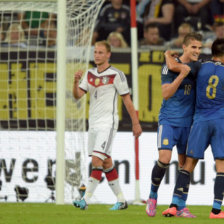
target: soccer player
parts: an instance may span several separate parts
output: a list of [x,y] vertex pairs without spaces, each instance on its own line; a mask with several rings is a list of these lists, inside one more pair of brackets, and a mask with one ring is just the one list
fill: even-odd
[[[179,166],[180,168],[184,166],[187,141],[193,117],[195,102],[195,85],[196,75],[200,67],[200,63],[198,61],[202,46],[202,36],[197,33],[190,33],[185,36],[183,43],[183,53],[177,60],[182,63],[180,73],[176,73],[168,69],[167,65],[164,66],[162,70],[162,92],[163,100],[159,116],[159,121],[157,137],[157,142],[159,153],[159,158],[152,170],[151,179],[151,189],[146,207],[146,213],[150,216],[156,216],[157,193],[161,182],[169,165],[171,159],[173,147],[176,145],[178,153]],[[186,211],[189,216],[191,212]]]
[[79,83],[83,73],[79,71],[75,73],[74,80],[73,94],[76,99],[80,98],[87,92],[89,92],[90,96],[89,122],[88,141],[88,147],[89,155],[92,156],[92,170],[84,197],[77,201],[73,202],[74,206],[79,207],[82,209],[86,209],[88,205],[89,201],[101,179],[102,172],[104,172],[110,187],[117,198],[117,203],[110,210],[115,210],[126,209],[128,205],[125,199],[119,184],[118,174],[113,164],[111,156],[112,144],[113,139],[117,131],[119,118],[118,119],[117,104],[118,93],[121,96],[125,106],[131,118],[133,135],[137,138],[141,135],[142,131],[140,124],[129,93],[129,90],[126,78],[123,72],[113,67],[108,63],[111,55],[111,49],[109,44],[105,41],[100,41],[95,43],[94,56],[94,60],[96,67],[88,70],[85,74],[80,84]]
[[204,159],[204,153],[208,146],[211,145],[212,151],[216,166],[216,177],[214,185],[214,196],[213,207],[209,217],[212,219],[224,219],[224,213],[221,208],[224,192],[224,75],[224,39],[216,39],[212,46],[212,60],[204,63],[203,62],[197,78],[196,95],[196,105],[193,125],[188,139],[187,156],[183,169],[179,173],[174,191],[172,203],[170,207],[162,213],[165,215],[170,216],[176,215],[176,208],[182,204],[182,196],[187,197],[190,181],[190,174],[194,169],[199,159]]

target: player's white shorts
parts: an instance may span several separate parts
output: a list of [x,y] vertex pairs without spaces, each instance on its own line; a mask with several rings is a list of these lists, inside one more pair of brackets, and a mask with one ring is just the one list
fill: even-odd
[[112,143],[115,135],[117,131],[116,129],[108,128],[102,128],[104,129],[96,128],[90,128],[88,132],[88,152],[89,156],[92,156],[93,155],[98,157],[103,160],[110,157],[111,156],[112,148]]

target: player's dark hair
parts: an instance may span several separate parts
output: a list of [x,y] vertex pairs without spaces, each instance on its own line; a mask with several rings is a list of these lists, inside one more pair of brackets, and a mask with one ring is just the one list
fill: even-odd
[[111,47],[109,43],[105,40],[101,40],[103,41],[99,41],[95,43],[95,47],[97,45],[101,45],[105,46],[105,47],[109,53],[110,51],[111,53]]
[[223,38],[221,39],[216,39],[213,43],[211,48],[212,50],[212,56],[221,57],[219,56],[224,56],[224,40]]
[[196,32],[193,32],[189,33],[184,37],[183,44],[187,46],[188,46],[191,40],[196,40],[201,42],[203,38],[201,34]]

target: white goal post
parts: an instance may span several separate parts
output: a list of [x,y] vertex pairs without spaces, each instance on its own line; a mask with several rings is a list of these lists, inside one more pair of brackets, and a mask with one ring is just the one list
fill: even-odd
[[[56,172],[56,203],[61,204],[68,202],[77,197],[78,192],[77,188],[81,183],[86,181],[87,176],[86,167],[86,157],[84,137],[86,121],[86,98],[76,101],[72,95],[73,73],[80,69],[84,70],[88,69],[91,45],[91,39],[95,21],[104,0],[17,0],[0,0],[0,11],[1,15],[0,28],[1,39],[0,50],[0,131],[2,137],[0,143],[4,157],[0,159],[0,164],[3,186],[3,191],[14,202],[14,187],[19,184],[28,189],[30,195],[27,200],[32,197],[31,201],[44,202],[49,192],[43,188],[44,183],[52,191],[52,187],[48,185],[47,178],[51,177],[55,181]],[[55,148],[57,148],[57,167],[51,156]],[[22,165],[22,177],[19,178],[19,169],[18,165]],[[39,24],[41,28],[33,27],[33,21]],[[39,12],[39,20],[35,17],[33,12]],[[16,153],[20,156],[14,160]],[[43,174],[47,169],[47,176]],[[24,26],[29,23],[29,27]],[[51,200],[55,200],[52,195]]]
[[[10,202],[17,200],[14,190],[15,186],[19,185],[28,189],[30,193],[26,200],[32,202],[43,202],[49,199],[59,204],[67,203],[79,196],[78,187],[88,181],[86,144],[84,136],[86,131],[86,96],[79,100],[74,99],[72,92],[74,72],[80,69],[85,71],[89,66],[92,35],[96,18],[105,0],[0,0],[0,149],[0,176],[2,183],[2,193],[8,196]],[[133,98],[135,107],[138,111],[137,58],[137,44],[136,27],[131,27],[132,38],[132,68]],[[136,148],[136,173],[135,203],[140,201],[138,144],[135,144]],[[56,197],[52,194],[48,199],[49,191],[56,191]],[[136,8],[132,8],[132,22],[135,20],[133,14]],[[136,0],[131,0],[132,4]]]

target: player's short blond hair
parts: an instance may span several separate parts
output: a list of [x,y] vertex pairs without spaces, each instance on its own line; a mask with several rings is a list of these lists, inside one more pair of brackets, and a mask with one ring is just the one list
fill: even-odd
[[105,40],[101,40],[103,41],[97,41],[95,44],[95,46],[100,45],[105,46],[105,47],[108,52],[111,52],[111,47],[109,43]]

